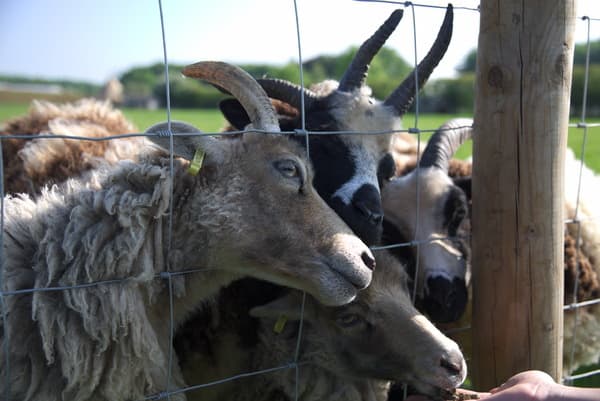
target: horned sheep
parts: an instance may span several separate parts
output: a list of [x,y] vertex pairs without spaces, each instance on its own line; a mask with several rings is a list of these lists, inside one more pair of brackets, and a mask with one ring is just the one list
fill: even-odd
[[[282,131],[295,131],[304,129],[311,132],[328,131],[327,135],[308,135],[308,146],[311,160],[315,166],[315,188],[325,200],[349,225],[357,235],[369,245],[378,244],[382,233],[383,215],[378,178],[378,174],[388,176],[393,174],[393,164],[387,155],[391,132],[401,129],[402,117],[413,103],[416,90],[422,88],[444,55],[451,40],[453,25],[453,5],[448,5],[443,22],[432,48],[416,68],[383,102],[371,97],[371,90],[365,83],[370,62],[391,34],[402,18],[402,10],[395,10],[371,37],[362,44],[339,82],[332,80],[327,80],[307,89],[285,80],[268,78],[257,79],[271,98],[281,101],[298,110],[295,115],[285,114],[280,120]],[[247,123],[247,117],[236,101],[226,100],[220,104],[222,112],[235,129],[242,129]],[[302,133],[294,136],[301,145],[305,145],[307,138]],[[348,131],[364,133],[360,135],[333,134],[342,131]]]
[[[600,237],[597,219],[600,214],[595,195],[595,187],[599,176],[575,158],[572,149],[567,149],[565,159],[565,216],[567,220],[564,237],[564,304],[589,301],[600,298],[600,268],[598,264],[600,257]],[[577,310],[567,309],[564,314],[563,355],[563,364],[565,371],[572,372],[580,367],[598,362],[600,358],[600,350],[597,346],[600,323],[599,306],[591,304]],[[472,165],[470,161],[452,160],[449,175],[466,183],[463,188],[469,188]],[[465,280],[468,284],[468,277],[470,273],[469,252],[464,252],[462,257],[467,258],[466,270],[457,269],[450,263],[446,263],[446,274],[450,280]],[[410,171],[415,163],[415,153],[412,161],[408,161],[409,153],[403,153],[400,158],[404,171],[400,175]],[[400,211],[404,203],[401,198],[389,197],[388,202]],[[463,223],[463,236],[471,235],[468,214]],[[470,317],[468,313],[454,325],[468,326]],[[433,209],[421,209],[421,216],[431,214]],[[465,127],[471,127],[472,121],[465,120],[461,124]],[[578,187],[580,171],[581,169],[581,192],[578,197]],[[453,252],[449,252],[447,260],[452,260]],[[578,223],[574,222],[576,209]],[[470,192],[466,191],[467,196],[470,203]],[[579,283],[575,294],[575,281]],[[582,226],[578,234],[578,224]],[[428,266],[422,266],[426,271]]]
[[[386,401],[391,379],[406,382],[421,393],[440,399],[462,383],[466,376],[466,363],[456,343],[447,338],[412,306],[405,268],[391,254],[380,250],[376,254],[377,265],[372,284],[360,293],[352,303],[339,307],[326,307],[307,295],[302,309],[302,292],[279,288],[251,279],[239,281],[222,290],[218,303],[200,311],[183,325],[173,341],[180,359],[183,376],[192,387],[188,400],[218,400],[243,401],[300,400]],[[214,385],[205,384],[241,374],[273,369],[273,371]],[[290,365],[298,349],[298,372]]]
[[[183,136],[198,131],[184,123],[160,124],[149,129],[153,140],[166,149],[171,141],[177,158],[170,158],[165,150],[145,148],[138,162],[127,161],[91,170],[85,179],[73,179],[43,191],[35,201],[23,194],[4,198],[3,265],[4,318],[0,392],[18,400],[90,400],[138,399],[165,389],[172,372],[171,386],[184,385],[177,363],[169,373],[170,335],[168,320],[171,300],[175,328],[198,306],[210,300],[222,286],[242,276],[252,276],[308,291],[324,304],[339,305],[349,302],[370,282],[374,260],[369,250],[325,204],[310,184],[313,173],[300,146],[279,135],[248,134],[233,140],[219,140],[207,135]],[[222,63],[208,62],[191,65],[184,72],[224,87],[240,100],[251,116],[252,129],[278,131],[278,122],[267,97],[252,78],[240,70]],[[204,164],[197,177],[188,173],[189,163],[198,147],[205,152]],[[171,399],[184,400],[186,396],[176,393]],[[173,135],[165,136],[163,130],[170,128]],[[183,275],[189,268],[201,271]],[[171,201],[173,214],[168,216]],[[170,234],[168,220],[173,222]]]
[[[407,155],[392,148],[395,159],[398,153],[397,177],[385,182],[382,191],[383,206],[385,215],[384,226],[384,243],[393,245],[417,241],[419,246],[393,248],[393,252],[403,260],[415,282],[416,305],[436,323],[445,323],[458,320],[464,312],[468,301],[468,282],[467,267],[469,248],[468,238],[469,234],[467,217],[469,210],[465,185],[451,179],[448,174],[453,156],[457,150],[471,135],[472,120],[458,118],[449,121],[443,125],[432,135],[415,168],[408,172],[403,170]],[[396,137],[392,144],[410,143],[412,139],[400,141]]]

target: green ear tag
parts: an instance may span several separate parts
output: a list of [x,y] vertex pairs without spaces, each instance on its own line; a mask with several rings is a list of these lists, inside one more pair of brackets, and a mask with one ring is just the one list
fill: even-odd
[[280,315],[274,326],[273,331],[278,334],[280,334],[284,329],[287,321],[287,317],[284,315]]
[[203,161],[205,154],[205,153],[201,148],[197,148],[194,155],[192,160],[188,169],[188,173],[191,175],[196,176],[199,172],[202,166]]

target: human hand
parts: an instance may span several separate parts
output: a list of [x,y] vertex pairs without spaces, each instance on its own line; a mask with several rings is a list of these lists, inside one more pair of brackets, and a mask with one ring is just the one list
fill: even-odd
[[554,388],[558,385],[551,376],[544,372],[535,370],[531,370],[516,374],[510,378],[502,385],[491,390],[489,395],[485,395],[480,398],[485,398],[489,401],[508,401],[531,400],[546,400]]
[[[469,390],[461,389],[457,389],[451,401],[472,400],[482,398],[490,394],[489,393],[481,392],[477,392]],[[432,401],[431,399],[425,396],[421,395],[412,395],[407,397],[404,401]]]
[[[522,400],[539,401],[545,400],[552,389],[557,385],[551,376],[541,371],[536,371],[532,370],[519,373],[513,376],[500,386],[493,389],[488,392],[477,392],[461,389],[457,389],[456,395],[455,399],[459,400],[472,398],[471,396],[475,395],[480,399],[486,399],[486,401],[524,401]],[[407,397],[405,401],[430,401],[430,399],[424,396],[416,395]]]

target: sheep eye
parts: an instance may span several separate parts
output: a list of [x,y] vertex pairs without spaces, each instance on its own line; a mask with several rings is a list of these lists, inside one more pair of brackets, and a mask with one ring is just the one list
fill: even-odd
[[300,192],[302,192],[304,187],[305,179],[305,175],[304,171],[301,166],[297,161],[290,159],[283,159],[274,162],[274,166],[279,173],[284,177],[290,179],[296,180],[298,183],[300,188]]
[[343,327],[347,327],[347,328],[355,326],[363,322],[363,319],[358,314],[350,313],[342,315],[337,319],[339,324]]
[[290,160],[279,160],[274,163],[277,170],[285,177],[290,178],[294,178],[300,175],[299,171],[299,167],[294,161]]

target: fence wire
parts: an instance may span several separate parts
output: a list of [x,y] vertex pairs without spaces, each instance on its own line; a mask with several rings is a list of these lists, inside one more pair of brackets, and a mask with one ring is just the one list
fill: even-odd
[[[575,243],[577,267],[575,278],[573,282],[573,296],[572,301],[564,306],[565,313],[573,312],[574,317],[571,329],[573,333],[571,342],[563,344],[564,354],[568,352],[568,357],[563,360],[567,362],[567,366],[563,366],[563,382],[567,384],[573,384],[575,380],[600,375],[600,369],[579,369],[584,371],[577,374],[571,374],[574,363],[578,338],[579,320],[580,313],[591,310],[596,305],[600,303],[600,298],[591,300],[580,301],[578,298],[579,280],[582,268],[581,261],[584,256],[582,250],[582,240],[581,232],[582,224],[600,224],[600,216],[580,216],[581,199],[585,162],[588,139],[590,130],[596,129],[594,134],[598,135],[598,123],[587,122],[588,96],[590,85],[590,78],[591,24],[600,22],[600,19],[584,16],[580,19],[585,26],[587,35],[586,46],[585,68],[580,121],[574,124],[570,124],[570,128],[582,131],[583,138],[580,151],[579,172],[578,177],[565,177],[565,179],[577,179],[577,190],[574,213],[572,218],[567,219],[566,224],[575,225],[576,239]],[[595,267],[596,274],[600,274],[600,269]],[[581,308],[590,308],[582,311]],[[592,262],[598,263],[598,260]],[[590,185],[594,183],[586,183]]]
[[[253,376],[273,373],[281,370],[294,369],[296,378],[295,401],[300,397],[298,386],[301,369],[306,363],[301,359],[303,319],[300,320],[294,355],[289,355],[293,362],[261,370],[243,373],[206,383],[189,383],[185,388],[173,388],[172,377],[174,358],[172,346],[169,351],[168,360],[168,378],[163,392],[156,394],[148,394],[144,400],[170,400],[172,396]],[[127,283],[131,278],[127,277],[68,286],[60,286],[9,291],[5,289],[4,276],[4,268],[0,275],[0,308],[2,312],[2,329],[4,337],[3,345],[5,357],[6,375],[3,379],[6,383],[4,398],[10,401],[10,342],[16,340],[7,338],[6,326],[7,322],[6,297],[40,292],[61,291]],[[577,206],[573,217],[565,223],[578,225],[577,246],[578,260],[581,255],[581,222],[600,219],[600,216],[579,216],[579,195],[582,185],[581,178],[585,160],[588,131],[593,129],[600,130],[600,123],[587,122],[587,96],[589,88],[590,41],[589,28],[591,23],[597,23],[600,19],[583,16],[582,21],[588,25],[588,35],[585,80],[582,104],[581,121],[569,127],[583,131],[583,143],[580,152],[581,163],[578,187]],[[294,131],[286,131],[277,134],[305,135],[307,153],[310,154],[309,135],[375,135],[405,133],[416,135],[418,148],[416,153],[420,154],[421,134],[435,132],[437,127],[419,128],[419,89],[418,85],[415,92],[415,117],[413,127],[398,130],[348,131],[307,131],[304,108],[304,96],[301,97],[301,128]],[[173,177],[173,136],[195,135],[191,133],[172,133],[171,128],[171,106],[166,34],[167,30],[164,21],[162,2],[158,0],[163,50],[163,59],[165,71],[167,132],[162,135],[168,135],[170,139],[170,162],[171,180]],[[165,259],[166,271],[156,274],[155,280],[166,280],[169,294],[169,336],[172,344],[175,333],[173,310],[174,296],[172,279],[178,276],[205,272],[211,269],[193,269],[173,271],[170,265],[171,236],[168,234],[168,250]],[[4,177],[2,157],[2,145],[4,139],[63,139],[89,141],[103,141],[149,135],[143,132],[97,138],[81,136],[53,135],[6,135],[0,141],[0,176]],[[392,4],[412,9],[412,15],[415,78],[417,82],[418,49],[417,24],[415,8],[426,7],[445,9],[445,6],[435,6],[410,2],[378,0],[354,0],[363,2]],[[418,277],[419,261],[418,253],[421,245],[440,240],[452,240],[452,237],[418,240],[420,225],[416,225],[413,240],[403,243],[372,247],[372,251],[404,247],[414,247],[417,253],[415,277]],[[298,66],[300,74],[300,86],[304,89],[301,30],[297,3],[293,0],[294,7],[298,54]],[[577,299],[578,280],[574,280],[574,300],[564,306],[565,312],[574,311],[576,317],[580,308],[592,307],[600,303],[600,299],[581,301]],[[581,374],[564,376],[563,382],[570,383],[577,379],[600,374],[600,369],[592,369]],[[571,344],[565,344],[565,349],[569,347],[570,358],[572,362],[576,342],[577,318],[572,329],[574,334]],[[203,133],[202,135],[225,136],[235,136],[248,131],[240,131]],[[426,211],[420,210],[419,189],[414,204],[417,217]],[[447,334],[471,330],[469,325],[448,330]],[[172,232],[173,205],[171,203],[169,211],[168,232]],[[3,199],[0,203],[0,226],[4,226],[4,204]],[[454,9],[469,12],[478,12],[479,8],[465,7],[454,7]],[[0,195],[4,198],[4,180],[0,180]],[[0,260],[4,266],[4,247],[0,247]],[[299,307],[303,316],[306,293]],[[417,283],[415,279],[413,291],[413,300],[416,294]],[[3,244],[3,231],[0,231],[0,244]],[[274,133],[258,130],[251,131],[268,134]],[[173,190],[171,186],[171,200],[173,197]]]

